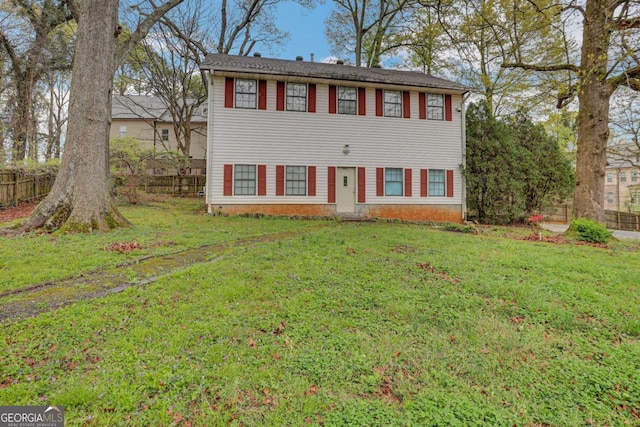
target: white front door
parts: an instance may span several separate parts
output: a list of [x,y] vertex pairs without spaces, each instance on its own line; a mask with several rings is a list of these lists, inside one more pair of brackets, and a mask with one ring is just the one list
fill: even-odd
[[355,168],[342,168],[337,168],[336,181],[336,213],[355,213],[356,203],[356,172]]

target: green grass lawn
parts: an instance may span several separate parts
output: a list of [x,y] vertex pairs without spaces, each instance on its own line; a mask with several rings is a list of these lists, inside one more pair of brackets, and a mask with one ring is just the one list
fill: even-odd
[[[135,227],[110,234],[85,236],[32,236],[0,240],[0,251],[11,256],[12,247],[20,246],[22,263],[2,261],[1,276],[5,288],[102,268],[147,255],[286,230],[301,232],[298,237],[256,244],[211,263],[196,265],[150,284],[101,298],[83,301],[27,320],[7,322],[0,333],[0,405],[64,405],[67,426],[307,426],[397,426],[492,425],[516,426],[640,425],[640,253],[636,241],[605,249],[569,244],[559,245],[511,239],[507,229],[475,235],[446,232],[421,225],[211,217],[197,213],[188,201],[161,205],[122,208]],[[138,240],[144,249],[126,254],[105,250],[111,243]],[[62,271],[49,264],[55,260],[64,264]],[[157,244],[165,240],[175,241],[172,245]]]

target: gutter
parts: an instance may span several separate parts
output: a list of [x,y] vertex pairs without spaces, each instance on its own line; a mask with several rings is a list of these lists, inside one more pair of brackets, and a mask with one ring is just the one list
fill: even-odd
[[462,97],[462,101],[460,106],[461,122],[461,152],[462,156],[461,171],[462,193],[461,195],[462,215],[464,221],[466,221],[468,212],[467,207],[466,180],[463,172],[466,167],[466,103],[469,98],[472,94],[469,92],[465,92]]

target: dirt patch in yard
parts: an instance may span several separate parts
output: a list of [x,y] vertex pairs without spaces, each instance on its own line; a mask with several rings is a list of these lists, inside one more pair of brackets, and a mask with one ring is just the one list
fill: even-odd
[[77,301],[104,296],[113,293],[121,292],[129,287],[140,286],[152,283],[163,277],[182,271],[195,264],[212,263],[231,255],[235,252],[262,243],[293,238],[324,226],[319,226],[303,231],[278,233],[209,245],[176,253],[160,256],[141,258],[134,264],[121,266],[101,271],[88,272],[77,277],[72,277],[58,281],[41,283],[0,293],[0,322],[10,322],[60,308]]
[[33,211],[37,205],[38,205],[39,201],[33,201],[21,203],[17,206],[13,207],[13,206],[0,207],[0,223],[11,221],[15,219],[24,218],[28,217]]

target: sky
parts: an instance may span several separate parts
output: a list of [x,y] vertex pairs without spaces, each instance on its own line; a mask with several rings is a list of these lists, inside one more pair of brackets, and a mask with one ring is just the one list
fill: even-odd
[[324,4],[318,5],[312,10],[304,8],[293,2],[284,2],[279,5],[277,14],[278,18],[277,23],[278,28],[289,33],[290,37],[284,46],[274,48],[274,53],[262,52],[263,56],[294,60],[299,55],[303,56],[305,60],[310,60],[310,54],[314,53],[316,63],[330,56],[330,47],[325,34],[325,20],[329,14],[332,2],[327,0]]

